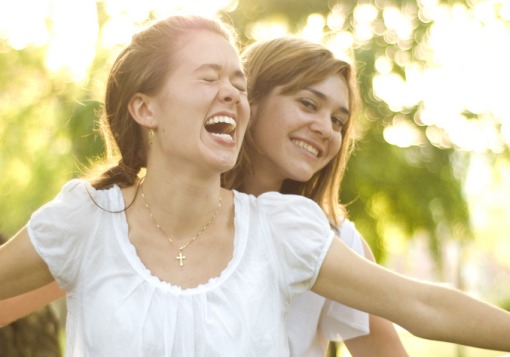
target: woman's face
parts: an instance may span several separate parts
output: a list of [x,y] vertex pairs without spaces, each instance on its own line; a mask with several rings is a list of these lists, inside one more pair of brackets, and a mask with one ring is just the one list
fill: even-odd
[[324,167],[340,150],[342,139],[342,128],[349,118],[349,105],[348,88],[344,79],[338,75],[332,75],[324,80],[309,86],[293,94],[281,94],[282,87],[277,87],[257,104],[252,107],[252,124],[251,128],[257,153],[253,154],[253,164],[256,181],[273,186],[265,189],[279,190],[283,180],[288,179],[304,182],[310,179],[312,175]]
[[165,160],[178,170],[211,170],[216,173],[228,170],[235,164],[249,118],[249,106],[246,93],[246,81],[238,55],[232,45],[224,37],[209,31],[195,31],[181,38],[181,47],[173,57],[174,65],[173,69],[159,93],[151,98],[151,109],[157,122],[157,128],[151,151],[160,156],[155,162]]

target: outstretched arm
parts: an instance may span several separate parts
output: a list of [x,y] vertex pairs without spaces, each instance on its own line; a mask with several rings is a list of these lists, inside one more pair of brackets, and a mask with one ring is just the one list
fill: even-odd
[[10,324],[16,320],[36,311],[58,299],[65,296],[65,291],[61,290],[55,282],[53,282],[40,288],[18,296],[3,300],[0,300],[0,327]]
[[449,342],[476,347],[510,352],[510,313],[494,306],[475,299],[457,290],[429,283],[422,282],[399,275],[358,256],[342,243],[339,239],[335,239],[324,261],[313,291],[325,297],[387,319],[400,325],[418,337]]
[[26,226],[13,238],[6,243],[0,246],[0,300],[10,298],[38,288],[48,284],[54,280],[47,266],[37,253],[29,237]]
[[[368,356],[391,357],[407,357],[408,355],[398,335],[393,323],[378,316],[370,315],[369,320],[370,334],[343,341],[352,356]],[[366,258],[375,263],[375,258],[367,242],[362,238],[363,249]]]

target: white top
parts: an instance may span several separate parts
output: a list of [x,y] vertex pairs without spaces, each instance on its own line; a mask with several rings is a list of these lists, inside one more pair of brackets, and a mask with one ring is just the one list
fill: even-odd
[[[96,190],[83,180],[71,180],[57,197],[34,213],[28,225],[28,231],[35,249],[45,261],[59,285],[67,291],[68,312],[66,331],[67,343],[66,356],[131,356],[212,356],[289,356],[285,314],[291,298],[311,288],[333,238],[328,222],[321,210],[314,202],[303,197],[272,192],[256,197],[234,192],[235,214],[235,233],[233,258],[221,275],[196,288],[182,289],[160,280],[144,267],[128,237],[128,230],[122,193],[117,186],[107,190]],[[114,211],[121,213],[110,213],[99,207]]]
[[[336,341],[346,340],[369,334],[369,315],[364,312],[327,299],[310,291],[308,291],[293,299],[288,316],[288,331],[291,356],[296,357],[323,357],[327,349],[329,340]],[[364,256],[363,248],[360,235],[353,222],[346,219],[336,233],[346,245],[359,254]]]

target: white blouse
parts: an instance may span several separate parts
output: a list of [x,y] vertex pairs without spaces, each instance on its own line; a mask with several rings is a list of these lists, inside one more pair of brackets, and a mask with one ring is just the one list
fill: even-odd
[[[341,341],[369,334],[369,315],[364,312],[327,299],[308,290],[293,299],[288,315],[288,329],[290,350],[293,357],[323,357],[328,347],[328,341]],[[360,235],[352,221],[345,220],[335,232],[347,246],[360,255],[364,256],[363,248]]]
[[[289,355],[286,321],[286,311],[292,298],[311,288],[334,236],[326,218],[319,207],[312,201],[302,197],[271,192],[255,197],[234,191],[235,216],[234,256],[221,275],[196,288],[182,289],[158,279],[143,265],[128,237],[128,230],[122,194],[117,186],[107,190],[96,190],[83,180],[72,180],[66,184],[58,196],[35,212],[28,225],[29,235],[36,250],[45,261],[59,285],[67,292],[68,311],[66,331],[67,343],[66,356],[141,356],[268,356],[281,357]],[[104,209],[121,212],[110,213]]]

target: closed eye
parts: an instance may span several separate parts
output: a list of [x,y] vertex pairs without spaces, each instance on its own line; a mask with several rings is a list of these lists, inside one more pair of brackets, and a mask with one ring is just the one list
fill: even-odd
[[247,90],[246,83],[242,82],[244,83],[234,83],[236,82],[232,83],[232,84],[235,88],[241,92],[246,92]]

